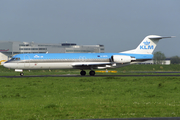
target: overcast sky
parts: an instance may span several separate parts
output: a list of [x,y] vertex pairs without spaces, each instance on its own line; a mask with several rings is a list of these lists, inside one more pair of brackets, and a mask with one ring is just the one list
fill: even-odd
[[105,52],[119,52],[136,48],[146,35],[151,35],[172,36],[176,36],[176,38],[166,39],[161,40],[156,48],[155,52],[160,51],[165,54],[165,56],[169,57],[177,55],[180,56],[180,0],[0,0],[0,41],[24,41],[29,42],[33,41],[36,43],[51,43],[55,44],[59,43],[70,42],[75,43],[81,45],[88,45],[103,44],[105,47]]

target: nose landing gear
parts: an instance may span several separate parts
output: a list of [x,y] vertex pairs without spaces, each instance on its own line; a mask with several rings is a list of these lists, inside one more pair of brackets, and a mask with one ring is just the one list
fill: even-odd
[[21,71],[20,76],[23,76],[25,74],[22,72]]

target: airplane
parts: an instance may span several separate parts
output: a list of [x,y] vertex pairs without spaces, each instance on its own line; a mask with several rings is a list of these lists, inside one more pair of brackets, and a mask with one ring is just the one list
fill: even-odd
[[152,54],[159,40],[165,38],[171,38],[175,36],[172,36],[168,37],[155,35],[148,35],[150,36],[146,36],[136,49],[129,50],[127,51],[116,53],[35,53],[19,54],[14,56],[8,61],[3,64],[4,67],[12,69],[15,69],[15,72],[20,72],[20,76],[24,76],[23,70],[42,69],[79,69],[81,70],[80,74],[81,76],[85,76],[86,75],[86,71],[84,71],[90,69],[89,75],[94,77],[95,73],[94,69],[101,69],[116,68],[124,66],[141,62],[154,59],[153,58],[153,54]]

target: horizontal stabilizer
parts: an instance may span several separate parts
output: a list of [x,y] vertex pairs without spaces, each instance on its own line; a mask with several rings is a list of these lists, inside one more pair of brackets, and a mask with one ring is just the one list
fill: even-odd
[[170,37],[166,36],[150,36],[147,38],[152,39],[159,39],[168,38],[172,38],[176,36],[168,36]]

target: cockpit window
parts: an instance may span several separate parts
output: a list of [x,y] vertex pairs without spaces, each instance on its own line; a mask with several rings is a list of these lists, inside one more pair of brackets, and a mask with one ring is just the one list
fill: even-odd
[[10,59],[13,60],[15,60],[15,58]]
[[20,58],[13,58],[10,60],[20,60]]
[[20,58],[15,58],[15,60],[20,60]]

